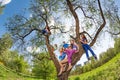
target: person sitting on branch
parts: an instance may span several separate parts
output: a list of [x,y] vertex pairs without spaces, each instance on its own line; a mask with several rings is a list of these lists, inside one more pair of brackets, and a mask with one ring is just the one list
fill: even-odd
[[50,28],[47,26],[42,30],[42,34],[46,35],[51,34]]
[[85,50],[86,56],[88,60],[90,60],[88,52],[88,49],[97,61],[97,57],[91,48],[87,43],[88,43],[88,41],[85,35],[84,34],[80,34],[82,35],[79,37],[81,37],[80,41],[84,50]]

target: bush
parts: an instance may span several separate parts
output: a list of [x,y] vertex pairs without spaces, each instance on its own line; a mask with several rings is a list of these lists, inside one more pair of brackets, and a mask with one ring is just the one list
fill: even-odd
[[78,77],[76,77],[75,80],[80,80],[80,78]]

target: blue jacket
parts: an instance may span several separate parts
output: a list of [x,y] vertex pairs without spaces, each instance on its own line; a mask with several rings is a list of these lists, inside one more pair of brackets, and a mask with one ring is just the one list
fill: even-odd
[[68,48],[69,46],[70,45],[66,43],[64,44],[63,45],[64,48]]
[[66,53],[64,52],[63,51],[62,55],[59,56],[59,59],[62,60],[66,57]]

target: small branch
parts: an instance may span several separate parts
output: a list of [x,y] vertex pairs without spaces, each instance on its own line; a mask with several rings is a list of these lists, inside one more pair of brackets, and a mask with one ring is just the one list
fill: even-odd
[[88,32],[84,31],[80,33],[79,34],[79,35],[83,34],[87,34],[90,38],[92,41],[92,38]]
[[56,29],[60,30],[61,33],[66,33],[70,31],[63,31],[61,28],[53,26],[55,27],[49,29],[53,30],[51,29]]
[[33,56],[39,60],[40,60],[40,61],[44,59],[53,60],[49,57],[45,56],[42,57],[38,57],[38,56],[34,54]]
[[77,6],[74,10],[74,11],[78,9],[79,7],[83,13],[83,15],[87,18],[92,19],[94,22],[95,24],[95,21],[93,17],[91,16],[87,16],[82,6]]
[[98,36],[102,30],[105,26],[106,25],[106,21],[102,10],[100,0],[98,0],[98,5],[100,10],[100,14],[103,20],[103,22],[97,31],[94,38],[90,44],[90,46],[93,46],[96,41]]
[[70,11],[71,11],[71,12],[73,16],[75,21],[75,26],[76,24],[75,28],[76,26],[75,32],[76,30],[76,36],[78,39],[79,41],[79,29],[80,31],[79,23],[79,19],[77,14],[74,10],[73,6],[70,0],[66,0],[68,6]]
[[112,35],[120,35],[120,32],[116,33],[111,32],[107,30],[104,32],[107,32],[111,34]]
[[71,35],[70,36],[72,39],[76,40],[76,38]]
[[[79,32],[79,36],[82,34],[87,34],[90,38],[92,41],[92,38],[88,32],[84,31],[80,33]],[[71,35],[70,36],[71,38],[75,40],[77,39]]]

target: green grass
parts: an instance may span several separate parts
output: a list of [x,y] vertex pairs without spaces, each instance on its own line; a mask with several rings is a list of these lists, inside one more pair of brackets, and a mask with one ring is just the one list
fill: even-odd
[[80,75],[72,76],[68,77],[71,79],[69,80],[120,80],[120,52],[119,54],[115,56],[115,57],[105,64],[93,70]]
[[[72,76],[69,77],[69,80],[120,80],[120,53],[112,59],[110,61],[103,65],[91,71],[80,75]],[[39,80],[41,79],[36,79],[28,77],[21,76],[17,74],[18,73],[11,71],[13,70],[8,70],[5,66],[0,64],[0,80]]]
[[[18,75],[17,73],[11,70],[7,69],[7,67],[5,67],[5,66],[0,64],[0,80],[40,80],[40,79],[36,79],[28,77],[25,77],[25,75],[23,76]],[[41,80],[42,80],[43,79],[41,79]]]

